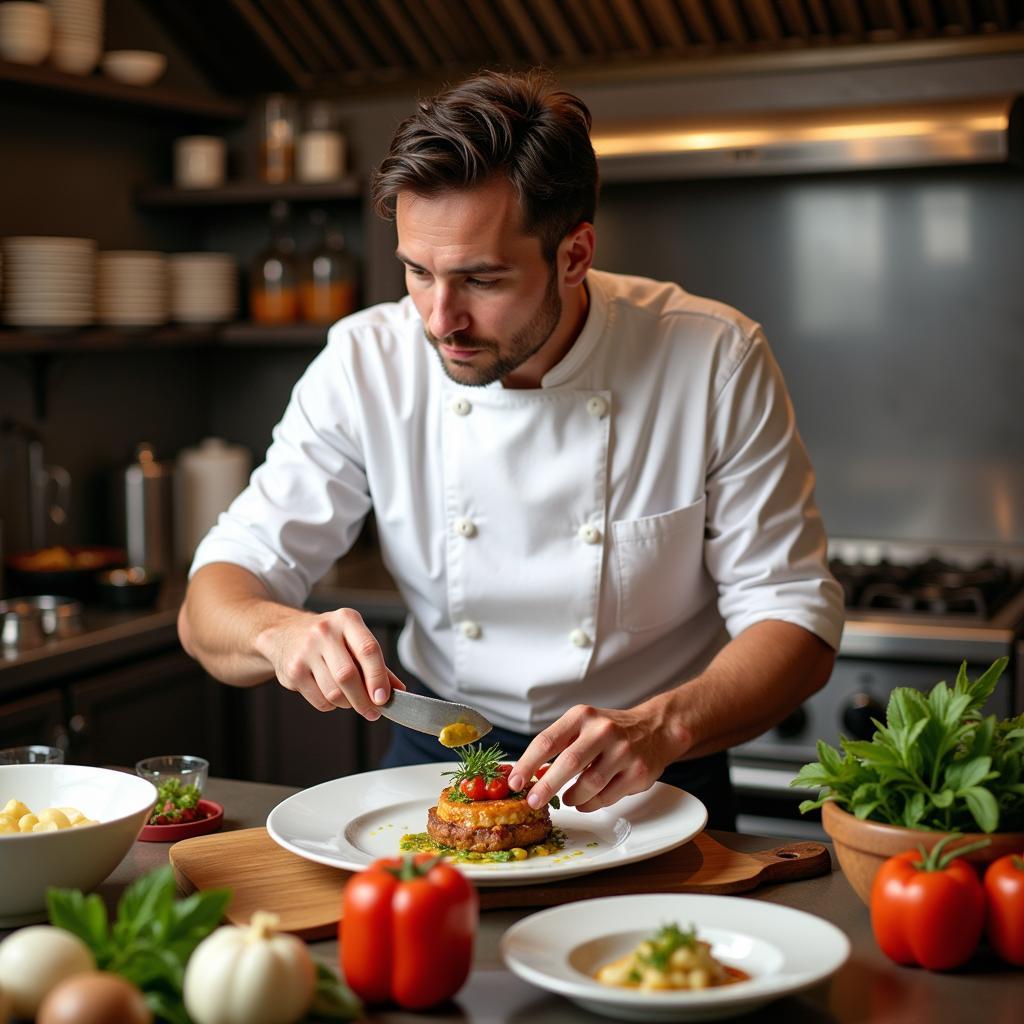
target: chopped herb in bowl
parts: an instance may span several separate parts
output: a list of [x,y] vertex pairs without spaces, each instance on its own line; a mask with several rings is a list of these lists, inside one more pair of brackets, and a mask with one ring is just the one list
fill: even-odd
[[207,811],[199,806],[201,796],[199,788],[194,784],[183,784],[180,779],[172,778],[159,784],[157,800],[151,813],[148,824],[153,825],[166,825],[179,824],[201,820],[209,816]]

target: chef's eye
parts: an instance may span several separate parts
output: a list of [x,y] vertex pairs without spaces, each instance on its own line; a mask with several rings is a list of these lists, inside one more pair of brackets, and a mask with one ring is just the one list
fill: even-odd
[[467,284],[479,289],[486,289],[494,286],[499,282],[496,280],[487,280],[471,277],[467,277],[466,280]]

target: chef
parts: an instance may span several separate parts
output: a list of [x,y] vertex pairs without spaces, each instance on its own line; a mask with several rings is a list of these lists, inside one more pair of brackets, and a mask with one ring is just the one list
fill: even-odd
[[[825,533],[813,496],[813,474],[782,379],[760,326],[727,305],[689,294],[677,285],[593,270],[597,173],[586,106],[539,75],[484,73],[420,104],[398,130],[372,184],[375,208],[395,221],[408,296],[349,316],[331,327],[326,345],[296,385],[263,463],[196,551],[178,627],[183,646],[214,676],[237,686],[273,679],[323,711],[349,707],[371,722],[396,686],[475,706],[496,725],[493,737],[515,761],[509,784],[519,789],[544,762],[552,763],[528,799],[539,806],[556,792],[581,811],[593,811],[666,780],[704,799],[713,826],[730,827],[734,821],[725,750],[774,726],[826,682],[842,627],[842,592],[827,570]],[[352,608],[318,614],[302,609],[311,587],[352,545],[372,508],[382,554],[408,609],[396,666],[387,666],[374,636]],[[384,765],[434,762],[451,756],[430,737],[397,728]]]

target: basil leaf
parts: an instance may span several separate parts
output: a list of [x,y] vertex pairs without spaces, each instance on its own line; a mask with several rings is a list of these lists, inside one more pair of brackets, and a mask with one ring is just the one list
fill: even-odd
[[78,890],[51,888],[47,890],[46,898],[50,923],[71,932],[84,941],[99,962],[105,957],[109,940],[108,918],[106,908],[100,896],[94,893],[86,896]]
[[999,814],[999,808],[994,796],[988,790],[978,787],[973,787],[964,791],[964,796],[968,807],[974,819],[982,832],[989,833],[994,832],[998,826]]

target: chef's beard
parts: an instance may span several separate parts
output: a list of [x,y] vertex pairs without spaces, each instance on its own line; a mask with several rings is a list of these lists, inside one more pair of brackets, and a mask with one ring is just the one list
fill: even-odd
[[[425,338],[438,354],[444,372],[452,381],[465,386],[486,386],[511,374],[539,351],[548,341],[561,319],[562,303],[558,291],[555,269],[552,268],[545,294],[534,316],[503,346],[495,340],[457,332],[438,340],[424,325]],[[487,365],[457,361],[447,361],[437,347],[443,342],[460,348],[484,350],[493,354],[493,360]]]

